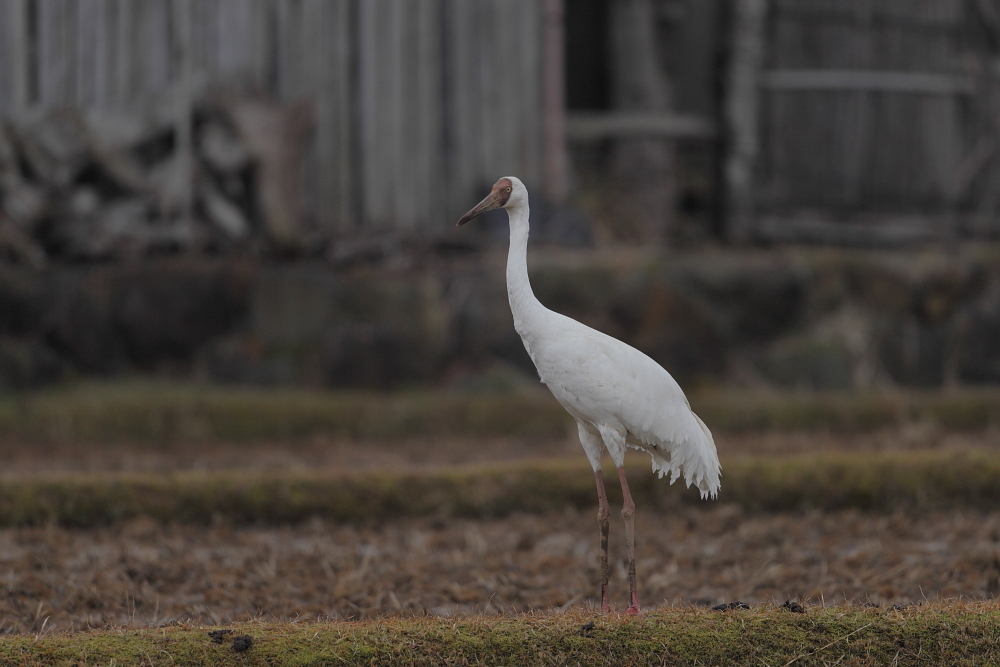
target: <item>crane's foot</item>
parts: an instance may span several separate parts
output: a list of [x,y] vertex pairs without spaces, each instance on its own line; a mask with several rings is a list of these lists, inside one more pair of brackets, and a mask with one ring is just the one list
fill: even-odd
[[640,606],[637,593],[634,588],[633,589],[630,595],[630,606],[626,609],[625,613],[631,615],[637,615],[641,614]]

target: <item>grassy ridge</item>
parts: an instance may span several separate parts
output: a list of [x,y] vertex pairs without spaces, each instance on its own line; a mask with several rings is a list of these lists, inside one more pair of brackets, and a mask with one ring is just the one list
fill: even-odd
[[[538,512],[569,507],[587,508],[595,506],[594,481],[588,465],[582,458],[413,472],[383,471],[339,474],[315,472],[238,472],[143,475],[105,473],[47,477],[17,477],[0,481],[0,526],[60,525],[86,528],[144,515],[165,522],[204,524],[219,520],[240,524],[297,522],[316,516],[335,521],[377,521],[419,516],[498,517],[517,511]],[[967,507],[994,509],[1000,505],[1000,456],[985,452],[912,452],[900,454],[749,457],[724,461],[723,487],[719,501],[739,504],[751,511],[858,508],[864,510]],[[638,504],[662,508],[702,503],[696,491],[655,478],[640,457],[629,464],[630,488]],[[613,501],[620,501],[620,489],[614,484],[607,486]]]
[[[459,394],[437,391],[385,394],[356,392],[272,391],[191,385],[119,384],[85,384],[76,387],[0,398],[0,439],[34,442],[68,441],[101,443],[111,441],[158,442],[174,440],[243,442],[299,439],[318,435],[362,439],[380,439],[453,436],[559,437],[576,432],[571,420],[550,395],[541,391],[529,394]],[[987,389],[937,393],[804,394],[765,395],[746,390],[705,391],[692,395],[692,405],[716,434],[774,430],[805,430],[866,431],[913,421],[932,421],[947,429],[966,430],[1000,426],[1000,390]]]
[[[787,665],[961,665],[996,664],[1000,659],[1000,612],[995,603],[932,605],[900,611],[852,608],[810,609],[805,615],[774,609],[721,612],[669,609],[634,618],[573,612],[565,615],[533,614],[518,617],[416,618],[355,622],[275,624],[252,623],[235,626],[235,635],[248,634],[254,639],[251,648],[238,654],[232,649],[231,638],[221,645],[210,643],[206,628],[181,627],[150,630],[118,630],[61,635],[0,637],[0,664],[42,667],[121,664],[186,665],[401,665],[515,665],[520,667],[548,665]],[[583,624],[595,623],[591,631],[581,634]]]
[[383,439],[445,435],[472,436],[481,435],[561,437],[568,432],[569,418],[553,400],[538,400],[537,396],[505,395],[462,395],[433,392],[389,394],[287,390],[274,391],[189,385],[93,384],[0,399],[0,438],[30,442],[72,441],[101,443],[109,441],[160,442],[174,440],[239,442],[301,439],[318,435],[359,439]]

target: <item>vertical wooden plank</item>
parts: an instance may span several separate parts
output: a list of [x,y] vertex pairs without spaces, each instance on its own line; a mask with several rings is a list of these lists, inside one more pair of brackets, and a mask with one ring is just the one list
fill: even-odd
[[114,61],[115,65],[114,96],[115,109],[124,110],[134,101],[134,92],[133,77],[135,57],[133,45],[133,37],[135,32],[134,15],[134,6],[137,0],[118,0],[117,12]]
[[725,113],[730,143],[726,157],[725,174],[729,214],[728,235],[733,241],[747,241],[752,233],[754,206],[754,175],[759,151],[758,136],[758,118],[760,101],[759,78],[764,58],[764,31],[768,5],[767,0],[735,0],[730,56],[731,62],[727,79],[728,96]]
[[[509,54],[517,52],[521,47],[523,40],[517,29],[519,24],[517,12],[512,12],[509,5],[498,3],[496,7],[496,33],[495,46],[497,50],[493,56],[493,66],[499,92],[499,122],[495,136],[495,144],[498,149],[498,164],[494,169],[499,172],[518,175],[518,165],[517,161],[520,100],[516,96],[506,95],[504,91],[518,89],[522,84],[516,59],[510,59]],[[490,173],[488,180],[496,180]]]
[[[917,130],[923,137],[924,160],[932,187],[939,197],[941,223],[940,232],[945,236],[951,237],[957,233],[958,218],[956,214],[960,196],[958,176],[959,166],[964,151],[961,115],[958,97],[953,95],[932,97],[921,101]],[[922,69],[934,71],[947,71],[953,67],[957,70],[959,50],[956,43],[955,30],[942,29],[939,40],[931,41],[931,48],[913,49],[926,57],[933,58],[933,62],[925,64]],[[931,4],[935,20],[943,22],[960,17],[964,6],[959,0],[937,0]]]
[[255,1],[249,0],[221,0],[216,9],[217,23],[220,27],[219,39],[215,51],[215,70],[223,76],[247,76],[252,70],[253,57]]
[[370,227],[382,214],[382,201],[373,193],[380,166],[377,161],[376,140],[380,129],[377,122],[375,95],[376,83],[375,79],[378,69],[376,58],[378,50],[376,24],[381,0],[365,0],[358,5],[358,83],[359,125],[361,173],[360,195],[363,227]]
[[[845,94],[840,110],[843,140],[836,142],[840,157],[839,165],[842,170],[841,187],[837,188],[841,207],[853,207],[861,204],[865,169],[872,142],[872,95],[864,90]],[[877,67],[875,59],[871,29],[873,21],[873,5],[867,0],[855,0],[854,5],[856,20],[856,26],[849,37],[844,40],[852,66],[865,69]]]
[[353,227],[351,182],[355,166],[351,158],[351,105],[350,66],[352,33],[350,0],[303,0],[300,11],[302,92],[312,102],[314,125],[304,169],[306,204],[309,215],[323,232],[330,234]]
[[141,62],[139,78],[136,91],[141,98],[147,98],[152,94],[160,93],[166,89],[173,79],[171,46],[169,42],[169,29],[172,18],[170,0],[142,0],[138,7],[139,11],[139,30],[140,42],[137,46],[136,52],[141,54]]
[[423,213],[423,193],[419,187],[424,181],[424,175],[420,171],[421,161],[419,135],[421,129],[421,99],[424,93],[414,85],[420,78],[422,66],[419,58],[420,28],[419,13],[421,3],[410,3],[405,0],[395,0],[393,30],[400,47],[391,66],[394,73],[392,84],[393,124],[397,129],[397,139],[390,149],[395,156],[394,165],[394,217],[400,225],[410,230],[415,229]]
[[363,169],[363,202],[366,227],[373,229],[388,229],[405,226],[407,221],[395,219],[398,210],[396,182],[399,168],[394,148],[401,143],[399,115],[401,111],[397,97],[402,30],[403,26],[399,0],[367,0],[360,4],[359,38],[363,40],[359,48],[361,118],[363,125],[361,133]]
[[63,98],[66,87],[66,79],[68,75],[68,60],[65,50],[64,28],[65,24],[64,5],[62,0],[37,0],[38,22],[38,62],[39,100],[43,106],[56,106],[66,103]]
[[62,38],[64,42],[62,46],[63,68],[63,85],[60,95],[62,105],[72,106],[76,103],[77,89],[76,65],[78,29],[77,24],[78,10],[77,6],[81,0],[65,0],[61,8],[62,18]]
[[276,33],[278,37],[276,53],[277,57],[276,67],[277,75],[277,95],[282,100],[291,101],[302,96],[305,92],[304,82],[305,76],[303,70],[305,66],[302,38],[302,0],[283,0],[276,5],[277,13],[277,29]]
[[19,113],[27,108],[29,103],[29,92],[30,65],[28,31],[28,0],[7,0],[3,7],[3,15],[0,19],[0,30],[4,49],[0,53],[0,70],[3,70],[3,80],[0,84],[0,94],[4,98],[0,103],[0,110],[9,113]]
[[96,13],[98,17],[95,35],[95,42],[97,46],[97,52],[94,76],[94,86],[95,108],[104,111],[114,108],[117,42],[116,43],[118,13],[117,0],[96,0]]
[[[544,157],[544,191],[547,199],[555,203],[564,203],[568,193],[568,160],[565,129],[563,10],[562,0],[544,0],[543,31],[543,139],[545,150]],[[519,113],[516,117],[520,122],[522,117]]]
[[14,31],[11,41],[13,59],[12,63],[13,73],[14,101],[14,109],[18,112],[25,110],[32,102],[31,81],[37,82],[37,61],[31,57],[30,52],[37,47],[37,42],[31,43],[28,28],[28,0],[12,0],[13,3],[10,28]]
[[379,175],[379,187],[386,196],[387,206],[380,225],[387,228],[407,229],[410,225],[409,216],[403,210],[400,179],[405,170],[402,163],[406,156],[399,155],[404,133],[400,94],[400,80],[403,75],[402,66],[405,47],[403,42],[406,25],[403,9],[407,0],[386,0],[382,6],[381,42],[385,56],[380,65],[381,81],[378,90],[378,103],[375,113],[380,120],[383,131],[379,138],[379,159],[382,169]]
[[338,38],[334,43],[336,56],[336,68],[331,69],[331,74],[334,78],[331,111],[334,116],[331,125],[335,132],[335,151],[332,166],[335,172],[340,195],[335,208],[338,218],[338,231],[354,230],[360,224],[359,177],[358,158],[356,154],[357,140],[357,128],[355,124],[355,100],[356,94],[354,77],[357,53],[356,1],[352,0],[339,0],[335,16]]
[[480,83],[479,90],[479,108],[481,113],[479,139],[482,143],[482,154],[483,162],[478,168],[484,185],[493,180],[493,173],[503,168],[504,164],[502,153],[503,149],[498,140],[504,118],[503,109],[503,101],[497,69],[497,55],[503,50],[497,43],[498,32],[497,25],[505,9],[498,4],[503,0],[489,0],[483,3],[483,12],[478,16],[480,23],[479,28],[482,44],[478,59]]
[[175,159],[176,167],[181,175],[181,186],[176,194],[177,200],[178,214],[181,224],[189,224],[193,219],[194,193],[194,180],[193,93],[192,88],[197,56],[193,46],[195,35],[195,26],[198,22],[195,7],[200,5],[205,0],[174,0],[171,9],[171,18],[174,28],[174,49],[178,56],[174,100],[174,122],[176,141]]
[[448,123],[449,207],[448,217],[457,219],[477,195],[481,196],[484,183],[481,133],[482,121],[480,87],[482,83],[480,75],[482,46],[480,14],[484,11],[484,3],[479,0],[450,0],[446,16],[449,51],[446,65],[449,69]]
[[415,151],[418,160],[415,166],[416,173],[421,175],[419,179],[413,179],[414,197],[419,199],[420,205],[417,226],[431,230],[443,230],[449,226],[443,203],[444,189],[443,129],[441,124],[443,96],[441,0],[427,0],[418,6],[417,27],[418,51],[412,59],[419,63],[419,70],[412,85],[416,89],[414,93],[419,101],[418,114],[419,124],[417,128]]
[[[520,96],[519,122],[520,130],[518,141],[519,150],[518,169],[527,183],[534,183],[540,180],[542,171],[542,101],[542,38],[543,33],[541,8],[537,2],[526,0],[522,6],[522,10],[518,15],[522,20],[517,32],[522,36],[522,44],[518,51],[520,55],[519,72],[522,92]],[[568,177],[568,157],[565,169]]]
[[418,75],[420,64],[415,57],[418,37],[415,16],[418,10],[417,3],[410,3],[405,0],[394,0],[392,4],[391,37],[397,46],[389,65],[390,78],[385,91],[387,97],[385,111],[389,117],[394,136],[393,141],[385,146],[384,158],[392,167],[391,184],[393,204],[391,223],[395,223],[400,229],[413,230],[421,202],[415,194],[415,183],[421,179],[413,173],[420,157],[416,154],[417,143],[413,135],[419,128],[419,100],[415,97],[416,91],[409,85]]
[[441,228],[446,224],[441,196],[443,179],[442,134],[441,7],[438,0],[413,3],[406,0],[386,0],[376,8],[373,34],[383,47],[380,54],[374,54],[376,64],[371,78],[372,90],[364,99],[371,99],[373,114],[364,114],[364,121],[380,128],[378,132],[365,132],[365,163],[382,165],[379,170],[366,169],[366,207],[371,223],[380,227],[413,231],[422,228]]
[[453,181],[455,168],[454,159],[454,124],[453,109],[455,92],[453,59],[454,45],[453,28],[454,0],[441,0],[440,13],[441,49],[441,146],[441,182],[442,216],[449,219],[455,194]]
[[77,6],[76,24],[77,32],[75,65],[76,93],[75,103],[82,108],[94,108],[97,98],[97,76],[101,66],[100,57],[99,28],[103,18],[102,13],[103,3],[98,0],[82,0]]
[[313,115],[313,130],[303,156],[304,163],[302,172],[303,188],[303,208],[306,218],[325,230],[329,228],[329,220],[320,218],[325,212],[321,210],[322,184],[326,178],[321,140],[326,138],[327,110],[324,100],[324,77],[328,59],[321,33],[331,30],[325,23],[327,17],[323,6],[312,0],[303,0],[300,12],[300,31],[303,55],[303,86],[311,103]]
[[13,11],[12,3],[0,0],[0,117],[6,116],[13,104],[14,73],[13,52],[14,28],[11,15]]
[[256,86],[262,91],[273,94],[273,56],[274,12],[272,0],[251,0],[253,16],[253,59],[251,69],[251,77]]

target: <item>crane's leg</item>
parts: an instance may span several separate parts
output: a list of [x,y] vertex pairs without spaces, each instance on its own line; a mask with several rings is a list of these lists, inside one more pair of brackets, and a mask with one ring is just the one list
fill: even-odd
[[599,468],[595,473],[599,499],[598,521],[601,534],[601,610],[607,613],[611,610],[608,591],[609,575],[608,543],[609,539],[609,522],[610,510],[604,486],[602,472]]
[[637,591],[634,546],[634,521],[635,505],[629,490],[624,469],[621,465],[617,469],[623,494],[623,507],[622,514],[625,522],[628,566],[628,572],[630,592],[630,606],[625,611],[629,614],[640,614],[640,608]]
[[582,424],[578,423],[579,436],[583,447],[594,470],[599,502],[598,520],[601,536],[601,610],[608,613],[611,609],[609,599],[609,572],[608,551],[609,523],[610,509],[604,485],[601,467],[601,459],[604,449],[604,443],[599,435],[589,430]]
[[617,469],[623,494],[623,504],[622,515],[625,523],[628,570],[630,593],[630,605],[625,612],[629,614],[640,614],[640,609],[637,590],[635,564],[634,541],[634,521],[635,505],[629,490],[623,466],[626,443],[626,434],[611,427],[600,427],[601,436]]

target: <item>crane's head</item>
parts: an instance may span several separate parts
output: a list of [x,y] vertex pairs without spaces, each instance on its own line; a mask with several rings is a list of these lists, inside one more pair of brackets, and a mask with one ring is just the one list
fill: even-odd
[[518,178],[510,176],[499,179],[494,185],[489,195],[457,221],[457,226],[461,226],[485,212],[499,208],[508,208],[527,204],[527,190]]

